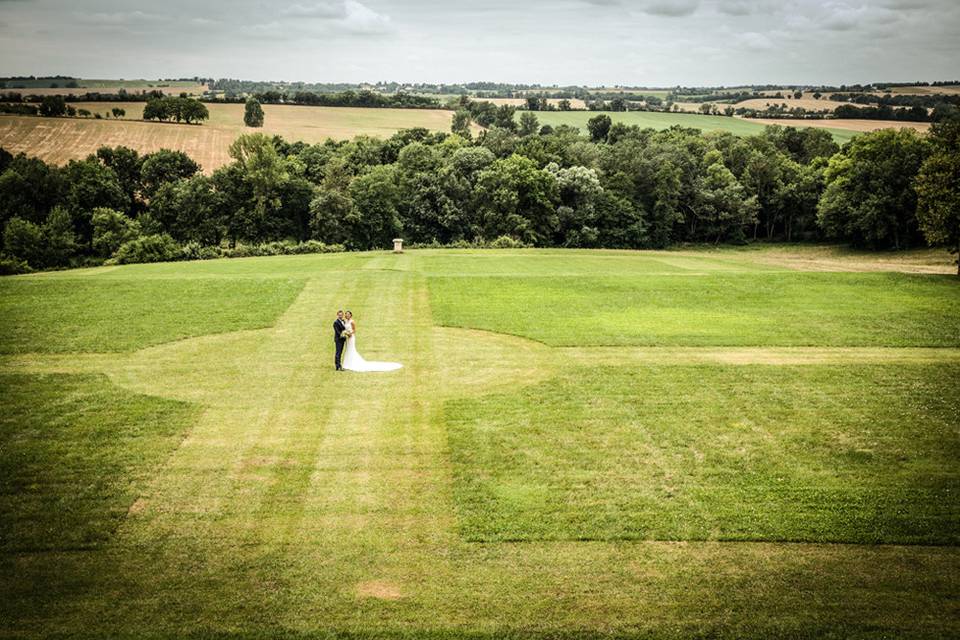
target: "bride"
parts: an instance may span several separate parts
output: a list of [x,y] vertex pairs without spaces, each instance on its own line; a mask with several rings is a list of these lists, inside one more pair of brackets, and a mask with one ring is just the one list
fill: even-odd
[[342,369],[359,372],[373,372],[390,371],[398,369],[402,367],[401,363],[386,362],[366,361],[358,352],[356,346],[356,324],[352,316],[352,312],[346,310],[345,317],[345,322],[349,335],[347,339],[342,360]]

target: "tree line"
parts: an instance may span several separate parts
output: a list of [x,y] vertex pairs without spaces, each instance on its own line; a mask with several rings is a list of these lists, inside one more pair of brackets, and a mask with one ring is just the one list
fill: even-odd
[[0,220],[4,271],[97,263],[109,259],[120,262],[231,255],[238,251],[296,252],[344,247],[355,250],[385,248],[399,235],[414,244],[521,244],[542,247],[659,248],[681,243],[741,243],[754,239],[795,241],[837,239],[873,249],[908,248],[927,242],[957,247],[960,237],[960,123],[956,120],[934,125],[928,137],[909,130],[886,130],[860,135],[840,149],[825,130],[770,126],[760,135],[742,137],[679,127],[658,131],[612,122],[605,113],[591,119],[585,136],[570,126],[539,127],[534,113],[525,112],[520,123],[505,120],[474,137],[469,128],[469,111],[463,110],[467,126],[452,134],[411,128],[384,140],[365,136],[313,145],[254,133],[240,136],[229,149],[232,162],[207,175],[183,152],[164,150],[142,156],[125,147],[102,147],[95,155],[57,167],[26,156],[0,152]]

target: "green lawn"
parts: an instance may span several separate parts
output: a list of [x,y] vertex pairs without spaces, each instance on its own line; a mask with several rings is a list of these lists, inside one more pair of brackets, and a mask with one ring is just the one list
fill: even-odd
[[[762,132],[766,125],[739,118],[723,116],[711,116],[689,113],[644,112],[636,111],[626,112],[558,111],[545,111],[536,113],[541,125],[548,124],[554,126],[564,124],[580,128],[582,132],[587,132],[587,120],[601,113],[606,113],[615,122],[660,130],[676,125],[708,131],[727,131],[737,135],[756,135]],[[853,138],[858,132],[841,129],[827,129],[838,143],[842,144]]]
[[881,366],[662,366],[574,368],[548,382],[511,392],[450,403],[447,410],[463,536],[471,540],[567,539],[748,540],[858,543],[959,544],[960,540],[960,478],[953,468],[960,452],[956,428],[960,410],[959,365]]
[[554,346],[595,345],[696,346],[960,346],[960,305],[955,278],[876,273],[872,274],[728,272],[722,267],[708,276],[709,265],[691,259],[684,271],[651,265],[652,273],[617,268],[615,275],[591,276],[568,273],[563,277],[545,275],[454,277],[436,276],[429,281],[437,322],[449,326],[480,328],[530,338]]
[[[787,253],[770,251],[424,251],[279,257],[91,269],[0,278],[0,637],[235,638],[832,638],[955,637],[960,634],[959,469],[960,282],[947,276],[827,271],[868,262],[792,246]],[[361,352],[369,359],[401,360],[405,368],[388,374],[334,373],[330,323],[338,307],[356,312]]]

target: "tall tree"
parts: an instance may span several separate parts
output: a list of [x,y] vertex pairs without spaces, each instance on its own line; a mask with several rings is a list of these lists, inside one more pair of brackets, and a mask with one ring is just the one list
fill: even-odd
[[282,236],[288,225],[281,211],[283,206],[281,194],[291,178],[291,167],[289,161],[280,156],[270,137],[259,133],[240,135],[230,147],[230,155],[234,160],[244,183],[248,185],[251,198],[237,214],[242,217],[242,238],[258,242]]
[[394,166],[375,166],[363,174],[354,179],[349,188],[349,194],[354,206],[346,221],[351,230],[352,247],[362,249],[383,248],[391,245],[392,239],[401,234],[402,226],[398,213],[400,198]]
[[934,151],[924,162],[917,177],[916,186],[918,197],[917,217],[921,229],[929,244],[946,244],[951,253],[957,253],[958,276],[960,276],[960,116],[931,126],[930,138]]
[[124,146],[110,147],[104,146],[97,149],[96,156],[100,162],[114,171],[123,189],[130,201],[134,205],[140,187],[142,160],[137,151]]
[[690,236],[695,239],[712,240],[717,243],[724,239],[735,240],[742,238],[744,226],[754,224],[758,207],[756,196],[748,196],[744,188],[729,169],[724,165],[719,151],[711,150],[704,158],[706,169],[704,174],[697,180],[697,191],[692,215],[689,220]]
[[601,142],[605,141],[610,130],[612,123],[611,117],[605,114],[600,114],[589,119],[587,123],[587,127],[590,134],[591,141],[596,142]]
[[519,134],[523,137],[532,135],[538,132],[539,128],[539,122],[535,114],[528,111],[521,114],[519,125]]
[[23,154],[19,154],[10,160],[6,168],[0,176],[0,229],[11,217],[18,217],[37,224],[42,224],[50,211],[61,199],[65,187],[62,170],[54,166],[48,165],[38,158],[30,158]]
[[172,182],[185,178],[189,178],[199,172],[200,166],[183,152],[163,149],[142,157],[141,172],[140,180],[142,191],[148,199],[165,183]]
[[927,154],[928,142],[911,129],[886,129],[861,135],[855,138],[830,160],[825,173],[826,187],[818,206],[818,222],[829,235],[872,248],[907,248],[920,240],[916,217],[917,201],[914,180]]
[[124,191],[114,170],[93,159],[70,161],[64,170],[66,188],[62,202],[72,218],[79,240],[91,250],[93,232],[91,220],[94,208],[107,207],[121,211],[127,211],[130,204],[129,198]]
[[478,175],[476,188],[481,227],[485,240],[492,240],[504,234],[531,244],[548,245],[560,226],[556,208],[560,198],[556,181],[549,172],[537,168],[532,160],[514,154],[508,158],[498,160]]
[[515,107],[508,104],[504,104],[497,107],[495,116],[494,125],[512,132],[516,130],[516,122],[514,119]]
[[262,127],[264,123],[264,111],[259,101],[254,97],[250,97],[246,99],[244,115],[244,124],[248,127]]
[[456,134],[468,140],[472,138],[471,129],[472,117],[470,113],[467,109],[460,109],[454,113],[451,126],[452,133]]
[[213,187],[213,180],[203,175],[194,176],[163,184],[156,192],[150,203],[149,212],[153,219],[160,225],[162,230],[181,243],[196,242],[202,245],[219,245],[226,231],[225,209],[221,195]]

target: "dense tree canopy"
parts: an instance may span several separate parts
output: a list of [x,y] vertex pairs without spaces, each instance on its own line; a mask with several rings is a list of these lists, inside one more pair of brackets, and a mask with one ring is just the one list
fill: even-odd
[[[761,135],[745,137],[674,127],[660,132],[612,122],[604,113],[591,119],[586,134],[566,125],[539,128],[535,113],[525,112],[517,126],[513,106],[487,107],[466,100],[454,119],[452,135],[417,129],[402,131],[385,140],[366,136],[311,145],[256,133],[240,136],[229,149],[233,162],[205,177],[197,164],[182,152],[163,150],[143,156],[125,147],[102,148],[93,156],[60,168],[23,156],[0,152],[0,215],[4,260],[25,261],[35,268],[55,267],[90,259],[169,259],[178,246],[194,247],[184,255],[205,256],[204,247],[240,247],[279,241],[329,243],[356,249],[387,247],[398,234],[413,243],[490,243],[502,237],[537,246],[630,248],[665,247],[680,242],[741,242],[761,238],[772,241],[836,238],[871,247],[909,247],[923,241],[959,244],[957,125],[939,124],[929,140],[909,130],[887,130],[861,135],[840,149],[823,130],[768,127]],[[489,126],[474,138],[469,127],[482,119]]]
[[184,96],[177,97],[165,96],[149,100],[145,105],[142,116],[144,120],[153,120],[183,122],[188,124],[200,122],[209,118],[209,112],[206,106],[198,100]]
[[831,158],[825,172],[826,188],[818,206],[818,220],[828,234],[871,248],[903,248],[915,245],[921,241],[916,215],[917,197],[914,187],[914,180],[928,152],[928,142],[911,129],[886,129],[855,138],[840,152]]

